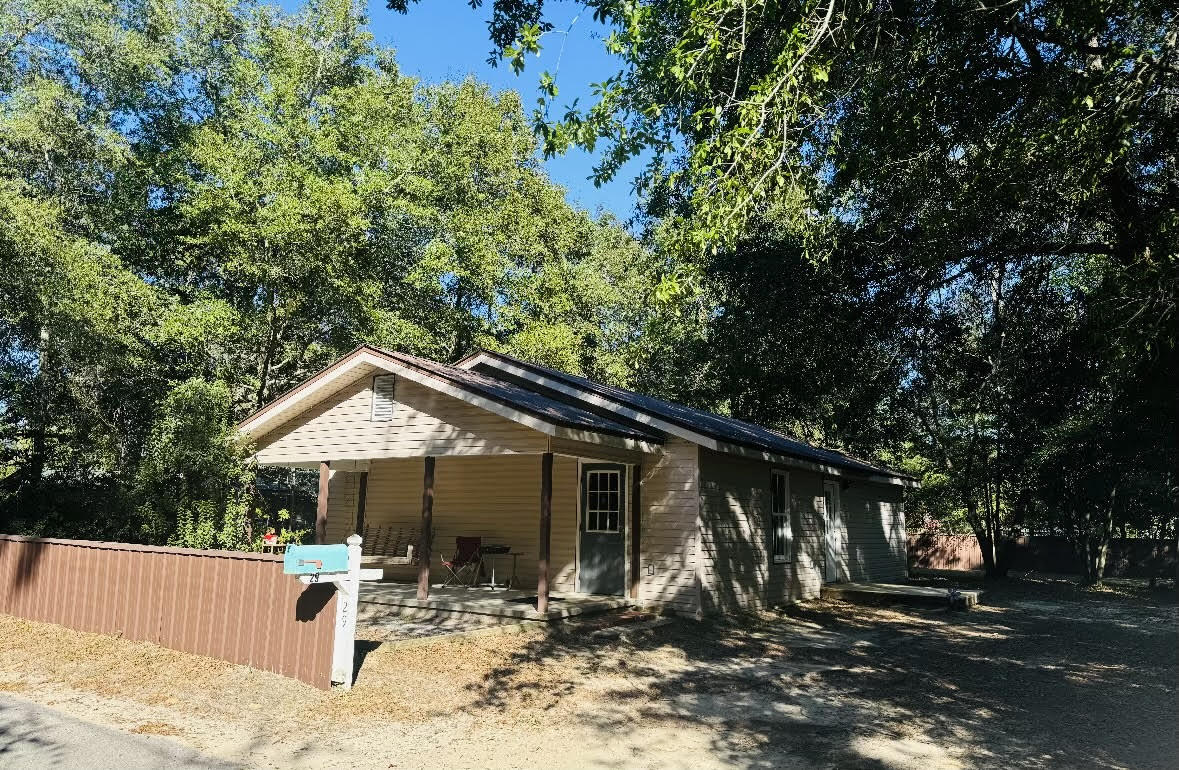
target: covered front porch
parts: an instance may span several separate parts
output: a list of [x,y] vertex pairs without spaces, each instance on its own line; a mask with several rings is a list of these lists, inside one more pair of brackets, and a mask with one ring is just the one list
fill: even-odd
[[[319,469],[315,538],[317,543],[342,543],[349,535],[368,533],[372,565],[384,568],[386,580],[414,585],[414,601],[427,602],[449,574],[442,564],[456,553],[456,538],[475,538],[498,551],[497,578],[506,579],[515,566],[514,588],[529,591],[535,586],[535,613],[548,617],[550,592],[563,598],[598,594],[619,599],[638,595],[641,465],[660,456],[662,435],[500,379],[398,353],[362,347],[259,410],[238,427],[254,440],[258,464]],[[391,539],[396,553],[371,553],[384,550]],[[410,555],[406,540],[417,542]]]
[[[444,612],[526,620],[554,620],[626,606],[637,578],[637,483],[639,464],[614,451],[607,457],[541,452],[321,461],[316,542],[339,543],[354,532],[374,541],[364,564],[384,569],[384,582],[366,585],[360,601],[385,606],[401,613]],[[479,538],[483,546],[507,553],[487,554],[474,586],[442,585],[450,575],[442,563],[455,555],[457,537]],[[378,539],[389,547],[398,551],[384,554]],[[496,587],[489,586],[493,568]]]

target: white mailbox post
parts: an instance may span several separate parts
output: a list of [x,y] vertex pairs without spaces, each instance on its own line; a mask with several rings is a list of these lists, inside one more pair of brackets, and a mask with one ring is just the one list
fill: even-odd
[[[359,582],[383,579],[383,569],[361,569],[361,537],[355,534],[347,537],[347,570],[343,572],[319,572],[299,575],[299,580],[306,585],[329,582],[337,586],[336,613],[332,660],[331,681],[342,685],[343,689],[351,689],[354,665],[355,635],[359,589]],[[298,545],[290,548],[299,549]]]

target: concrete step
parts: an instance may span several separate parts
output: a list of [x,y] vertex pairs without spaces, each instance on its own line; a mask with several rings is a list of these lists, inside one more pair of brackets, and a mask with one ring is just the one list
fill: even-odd
[[897,603],[930,606],[945,606],[964,609],[969,609],[980,602],[983,591],[974,589],[964,590],[902,584],[857,582],[855,583],[837,583],[825,584],[822,588],[822,596],[831,596],[852,602],[878,604],[892,604]]

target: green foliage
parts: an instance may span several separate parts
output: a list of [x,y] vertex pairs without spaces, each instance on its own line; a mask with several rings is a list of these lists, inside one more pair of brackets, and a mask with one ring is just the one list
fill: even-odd
[[[667,271],[655,296],[677,304],[646,327],[666,336],[638,344],[651,364],[641,375],[654,390],[857,451],[883,449],[894,462],[922,466],[929,487],[913,499],[941,521],[968,526],[984,541],[989,567],[1000,572],[998,544],[1006,535],[1035,528],[1075,533],[1080,548],[1108,501],[1098,504],[1097,492],[1122,489],[1114,521],[1171,533],[1178,501],[1174,381],[1179,340],[1178,55],[1174,5],[1157,1],[1041,0],[988,6],[954,0],[894,4],[734,2],[590,2],[620,69],[597,85],[591,106],[558,110],[547,79],[532,119],[547,153],[572,147],[603,151],[598,174],[612,177],[625,161],[647,152],[653,158],[640,179],[653,236],[665,251],[690,261]],[[544,19],[541,4],[496,3],[493,44],[507,37],[520,49],[526,27]],[[1143,435],[1156,463],[1120,438]],[[529,26],[527,51],[542,41]],[[1088,487],[1087,505],[1068,504]],[[1130,501],[1124,489],[1150,490]]]
[[175,530],[168,544],[183,547],[201,549],[210,549],[216,547],[218,531],[218,522],[223,516],[210,501],[200,501],[190,506],[184,506],[176,513]]
[[[1064,196],[1101,190],[1104,177],[1140,151],[1161,151],[1167,140],[1156,131],[1145,147],[1138,132],[1141,107],[1165,112],[1158,97],[1177,73],[1174,5],[1156,0],[1049,0],[988,6],[962,0],[930,0],[887,5],[861,2],[591,0],[585,4],[607,31],[604,48],[618,59],[619,69],[595,85],[594,103],[555,110],[556,90],[544,76],[533,120],[547,154],[577,146],[602,152],[597,178],[610,179],[626,161],[648,152],[652,158],[639,182],[674,220],[678,246],[696,251],[734,245],[749,223],[774,206],[800,232],[806,253],[821,258],[835,245],[838,226],[878,193],[886,170],[903,185],[909,177],[957,170],[955,185],[966,201],[979,192],[1009,196],[1043,185],[1044,199],[1062,202],[1049,179],[1066,184]],[[520,67],[548,30],[542,2],[496,1],[490,27],[494,50]],[[1060,217],[1050,235],[1069,238],[1068,225]],[[986,135],[987,142],[964,141],[966,134]],[[405,11],[406,0],[391,0],[388,7]],[[1014,162],[1025,176],[1010,176]],[[916,198],[910,212],[922,218]],[[838,176],[851,185],[829,183]]]
[[627,352],[659,266],[614,222],[572,208],[539,167],[536,141],[516,93],[495,93],[475,81],[426,85],[401,75],[391,51],[374,44],[363,14],[351,0],[321,0],[290,14],[247,0],[110,1],[19,0],[0,7],[0,211],[0,468],[0,510],[6,529],[245,548],[269,522],[255,498],[247,451],[231,438],[233,422],[363,341],[451,360],[481,344],[519,351],[625,381],[634,362]]
[[[277,543],[281,545],[298,544],[305,542],[308,537],[312,532],[312,528],[292,529],[288,526],[292,519],[291,513],[286,509],[279,509],[275,515],[275,520],[278,524]],[[261,537],[274,528],[267,518],[264,523],[267,526],[254,529],[258,535],[253,544],[257,549],[262,543]],[[261,512],[256,509],[256,514]]]
[[228,418],[231,406],[228,386],[193,378],[177,386],[162,403],[139,465],[134,487],[143,502],[144,535],[150,541],[159,541],[168,537],[172,522],[176,522],[176,530],[169,540],[174,544],[202,548],[212,547],[213,543],[225,548],[239,547],[248,541],[246,515],[252,496],[253,469],[249,461],[249,448],[242,444]]

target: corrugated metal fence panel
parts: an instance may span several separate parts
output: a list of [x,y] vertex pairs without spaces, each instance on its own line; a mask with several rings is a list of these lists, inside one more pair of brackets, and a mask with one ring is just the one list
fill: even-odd
[[282,575],[282,558],[276,555],[0,535],[0,610],[6,614],[92,632],[114,634],[290,676],[322,688],[329,688],[335,609],[334,589],[330,585],[302,586],[294,577]]

